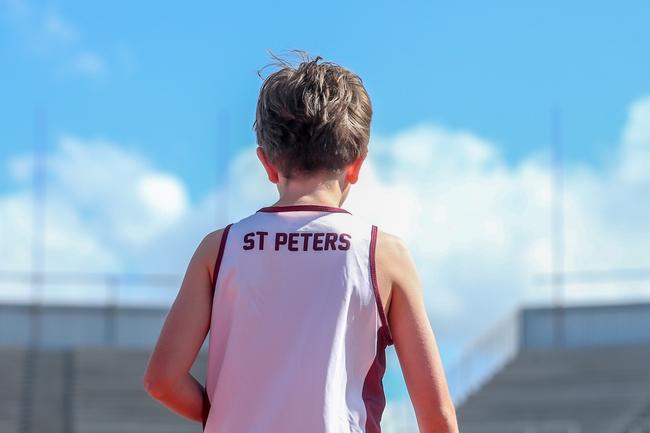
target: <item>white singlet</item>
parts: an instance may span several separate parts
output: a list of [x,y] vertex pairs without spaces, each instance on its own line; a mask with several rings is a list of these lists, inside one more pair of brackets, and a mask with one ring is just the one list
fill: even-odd
[[382,381],[385,370],[385,350],[393,341],[379,295],[374,262],[377,228],[341,207],[302,205],[266,207],[243,219],[226,227],[214,266],[213,295],[204,404],[203,431],[209,433],[380,433],[380,421],[386,403]]

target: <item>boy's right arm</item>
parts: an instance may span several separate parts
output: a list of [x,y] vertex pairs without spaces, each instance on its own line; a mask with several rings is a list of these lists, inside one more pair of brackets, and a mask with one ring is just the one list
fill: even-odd
[[414,407],[420,433],[458,433],[458,428],[455,409],[448,388],[435,337],[425,309],[422,286],[413,260],[406,246],[400,238],[379,230],[377,239],[378,257],[381,261],[381,265],[392,282],[392,294],[387,316],[395,347],[410,397]]

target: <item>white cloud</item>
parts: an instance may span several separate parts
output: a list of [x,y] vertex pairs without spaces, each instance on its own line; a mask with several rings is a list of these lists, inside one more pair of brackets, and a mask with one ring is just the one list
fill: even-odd
[[[508,167],[495,144],[466,131],[453,131],[437,125],[421,124],[390,137],[373,137],[369,157],[358,184],[353,188],[345,207],[376,222],[383,229],[401,236],[410,247],[421,275],[431,321],[442,344],[462,344],[522,302],[550,302],[551,287],[534,284],[534,275],[551,270],[550,215],[550,171],[545,152],[532,154],[515,167]],[[649,169],[650,130],[650,97],[634,103],[619,146],[619,158],[602,172],[580,163],[567,165],[565,175],[565,266],[567,270],[602,269],[649,266],[647,247],[650,243]],[[251,147],[237,157],[231,167],[231,195],[238,200],[229,206],[233,218],[243,216],[255,208],[254,204],[272,202],[276,198],[274,187],[267,181]],[[641,294],[643,283],[567,285],[565,300],[618,299]]]
[[[549,166],[544,153],[532,154],[516,166],[508,167],[495,144],[466,131],[455,131],[436,125],[421,124],[390,137],[373,137],[370,154],[358,183],[344,206],[354,213],[367,217],[387,231],[401,236],[408,243],[420,272],[431,322],[441,345],[459,347],[522,302],[550,300],[551,288],[533,284],[533,274],[550,270],[550,189]],[[195,246],[207,232],[238,219],[276,200],[277,189],[267,180],[251,146],[239,153],[229,165],[229,187],[207,193],[198,203],[190,203],[182,180],[153,168],[146,158],[108,141],[63,136],[48,162],[48,269],[134,270],[153,272],[183,273]],[[570,270],[648,266],[650,173],[650,97],[633,103],[616,153],[609,166],[599,172],[583,163],[566,166],[565,181],[566,268]],[[1,233],[8,238],[0,252],[0,259],[10,268],[26,269],[30,262],[30,157],[18,156],[9,161],[9,170],[19,188],[0,199]],[[567,300],[591,298],[619,299],[643,289],[641,282],[592,286],[567,285]]]
[[628,113],[629,119],[623,133],[624,138],[621,153],[621,159],[615,175],[622,182],[643,186],[647,192],[650,187],[650,120],[650,97],[632,105]]
[[[383,229],[402,236],[410,246],[420,270],[431,320],[443,343],[463,340],[484,328],[522,301],[550,301],[551,288],[532,284],[534,274],[550,270],[550,188],[549,167],[543,155],[535,153],[514,168],[509,168],[498,153],[496,145],[466,132],[450,131],[439,126],[421,125],[396,135],[373,140],[371,154],[358,185],[352,191],[345,207],[377,222]],[[650,115],[639,115],[648,104],[647,98],[634,105],[621,145],[622,160],[601,173],[582,165],[569,165],[565,177],[566,266],[568,270],[647,266],[648,222],[648,182],[639,177],[645,172],[639,168],[634,178],[629,176],[650,145],[650,134],[641,132],[650,122]],[[231,165],[231,192],[227,206],[234,219],[254,210],[257,204],[275,201],[275,188],[267,181],[251,148],[241,153]],[[607,298],[638,294],[639,284],[600,285],[585,294],[585,286],[567,286],[568,301],[596,296]]]
[[[533,275],[551,270],[550,224],[551,186],[549,166],[544,153],[533,154],[511,169],[498,154],[496,145],[466,132],[448,130],[435,125],[421,125],[396,135],[372,141],[371,167],[365,179],[351,195],[348,207],[373,219],[380,227],[404,237],[411,249],[422,279],[429,316],[448,368],[472,338],[484,333],[514,308],[524,303],[551,302],[551,287],[533,284]],[[565,265],[568,270],[650,267],[650,225],[650,97],[634,103],[612,163],[601,172],[580,163],[567,165],[565,175]],[[566,302],[615,301],[637,298],[650,293],[648,282],[567,285],[565,295]],[[388,351],[388,365],[399,366],[395,351]],[[394,368],[388,370],[388,377],[402,377]],[[403,419],[393,410],[389,419]],[[393,193],[399,189],[409,192],[405,195]]]
[[[167,174],[153,174],[141,179],[137,185],[137,193],[141,200],[149,207],[155,210],[159,214],[173,219],[182,214],[187,206],[185,192],[182,186],[175,177]],[[166,198],[161,201],[161,197]]]
[[[184,185],[176,176],[157,170],[144,158],[111,142],[99,139],[84,139],[68,136],[58,138],[56,150],[48,156],[46,167],[47,191],[45,203],[46,251],[46,268],[51,270],[122,271],[129,269],[129,253],[153,239],[160,233],[167,230],[188,212],[189,202]],[[17,188],[11,194],[0,197],[0,211],[4,248],[0,249],[0,259],[5,269],[28,269],[30,265],[32,208],[30,187],[33,162],[31,155],[17,155],[7,162]]]

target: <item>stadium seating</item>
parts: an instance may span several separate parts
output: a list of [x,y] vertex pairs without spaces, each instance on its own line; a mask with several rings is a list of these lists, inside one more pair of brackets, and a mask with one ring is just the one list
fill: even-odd
[[[201,424],[177,415],[152,398],[144,391],[142,383],[147,361],[151,351],[139,348],[82,347],[67,349],[48,349],[32,351],[26,348],[0,347],[0,433],[36,432],[53,433],[184,433],[191,431],[201,431]],[[206,354],[201,352],[190,371],[202,384],[205,380]]]
[[22,348],[6,348],[2,347],[0,350],[0,432],[18,432],[20,423],[23,384],[25,361],[25,354],[26,350]]
[[[147,395],[143,388],[143,376],[150,352],[140,349],[122,349],[118,350],[99,348],[94,349],[84,348],[75,350],[75,382],[73,387],[75,396],[74,419],[74,431],[88,433],[185,433],[189,431],[201,431],[200,423],[191,421],[173,413]],[[204,354],[199,354],[191,372],[200,382],[204,383],[206,360]]]
[[524,351],[519,353],[477,390],[472,393],[457,409],[461,433],[645,433],[650,431],[637,428],[645,410],[650,412],[650,346],[622,346],[617,346]]
[[[650,433],[650,346],[635,345],[553,350],[527,350],[519,353],[477,390],[470,394],[457,410],[461,433]],[[172,433],[200,431],[200,424],[176,415],[146,394],[141,384],[150,350],[138,348],[82,347],[33,351],[28,348],[1,347],[0,355],[0,433],[36,432],[59,433]],[[205,378],[206,354],[201,352],[192,368],[191,373],[203,384]]]

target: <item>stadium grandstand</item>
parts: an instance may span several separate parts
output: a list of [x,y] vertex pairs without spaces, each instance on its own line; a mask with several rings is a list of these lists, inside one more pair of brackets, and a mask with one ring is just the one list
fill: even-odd
[[473,353],[476,374],[468,364],[459,370],[474,382],[465,382],[462,396],[457,394],[458,419],[462,433],[650,433],[650,303],[630,303],[550,307],[529,307],[518,310],[477,345]]
[[[449,381],[455,397],[461,433],[650,433],[650,303],[629,303],[556,307],[530,306],[520,308],[479,339],[466,358],[449,371]],[[79,433],[176,432],[200,431],[199,425],[174,414],[153,400],[142,389],[142,378],[148,357],[167,312],[165,307],[122,306],[42,305],[2,303],[0,309],[0,430],[7,433],[43,432],[54,433]],[[205,380],[207,339],[191,371],[200,382]],[[397,428],[396,419],[387,419],[382,431],[397,433],[417,432],[416,426]]]

